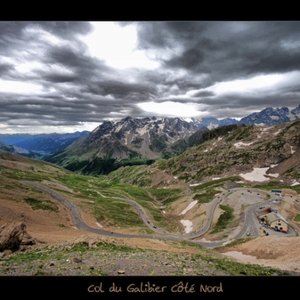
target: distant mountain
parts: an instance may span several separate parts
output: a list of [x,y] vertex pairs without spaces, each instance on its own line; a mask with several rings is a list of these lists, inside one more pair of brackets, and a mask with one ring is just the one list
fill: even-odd
[[89,132],[87,130],[82,132],[69,133],[61,134],[56,133],[48,134],[39,134],[35,135],[27,134],[0,134],[0,142],[18,147],[23,149],[29,151],[36,153],[40,155],[49,155],[61,151],[68,146],[78,139],[87,136]]
[[201,119],[197,119],[193,118],[191,119],[194,124],[199,128],[206,128],[210,130],[218,127],[223,126],[238,124],[239,122],[238,120],[231,118],[227,118],[218,120],[217,118],[209,117],[205,117]]
[[158,158],[163,153],[169,149],[171,145],[180,140],[188,137],[198,130],[197,126],[178,118],[158,118],[154,117],[148,118],[135,118],[127,117],[119,121],[114,122],[110,121],[105,121],[85,138],[74,143],[63,151],[49,158],[49,161],[59,164],[72,170],[80,170],[83,172],[88,172],[105,173],[119,166],[121,161],[126,164],[137,164],[142,163]]
[[267,107],[269,108],[266,108],[260,112],[256,112],[251,114],[246,117],[242,118],[240,121],[241,124],[251,125],[254,124],[259,124],[271,126],[274,125],[282,124],[290,121],[290,113],[288,108],[287,107],[277,108],[275,109],[271,107]]
[[269,107],[262,110],[263,111],[253,113],[241,119],[239,123],[242,124],[250,125],[255,124],[271,126],[276,125],[283,124],[300,118],[300,104],[299,106],[291,110],[290,111],[288,107],[275,108]]
[[20,147],[12,145],[8,145],[1,142],[0,143],[0,152],[7,152],[11,153],[18,154],[32,158],[39,158],[39,157],[36,153],[32,152]]
[[218,118],[207,117],[200,119],[191,118],[190,122],[194,124],[199,128],[206,128],[210,130],[218,127],[223,126],[238,124],[253,125],[253,124],[270,126],[282,124],[286,123],[290,121],[293,121],[300,118],[300,105],[295,108],[290,110],[286,107],[276,108],[269,107],[262,110],[263,111],[253,113],[243,118],[239,121],[233,118],[217,119]]

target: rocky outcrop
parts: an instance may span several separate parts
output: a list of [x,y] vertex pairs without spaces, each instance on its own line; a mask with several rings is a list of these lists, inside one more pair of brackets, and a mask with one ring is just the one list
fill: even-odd
[[36,241],[27,233],[26,228],[26,224],[21,222],[17,223],[15,223],[5,224],[0,227],[0,252],[3,252],[7,250],[11,250],[13,252],[19,250],[23,250],[27,248],[29,246],[36,244]]

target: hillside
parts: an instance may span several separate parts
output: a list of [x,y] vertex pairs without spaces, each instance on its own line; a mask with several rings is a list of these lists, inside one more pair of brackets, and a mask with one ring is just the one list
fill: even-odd
[[162,160],[156,163],[156,167],[182,179],[189,182],[198,181],[203,181],[218,177],[237,175],[247,178],[251,181],[251,173],[261,175],[259,181],[266,181],[271,180],[284,179],[292,184],[294,180],[299,179],[300,165],[300,121],[296,121],[288,124],[271,127],[254,126],[240,127],[227,132],[219,132],[213,131],[209,133],[211,138],[198,145],[188,149],[180,155],[167,160]]

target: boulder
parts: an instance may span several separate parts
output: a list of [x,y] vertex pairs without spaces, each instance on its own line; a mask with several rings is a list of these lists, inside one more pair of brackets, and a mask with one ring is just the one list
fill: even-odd
[[27,233],[26,228],[26,224],[22,222],[17,222],[19,223],[15,223],[5,224],[0,227],[0,252],[2,252],[6,250],[10,250],[13,252],[21,249],[22,247],[23,251],[28,246],[36,244],[36,241]]

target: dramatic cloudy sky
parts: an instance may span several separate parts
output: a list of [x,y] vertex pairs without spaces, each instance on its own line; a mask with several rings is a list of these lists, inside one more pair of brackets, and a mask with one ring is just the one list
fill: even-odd
[[212,116],[217,118],[230,117],[241,117],[268,106],[277,107],[281,106],[296,107],[300,102],[300,22],[217,22],[34,22],[0,22],[0,133],[29,132],[68,132],[87,129],[91,130],[104,120],[116,119],[130,115],[139,117],[152,115],[163,116],[196,117]]

